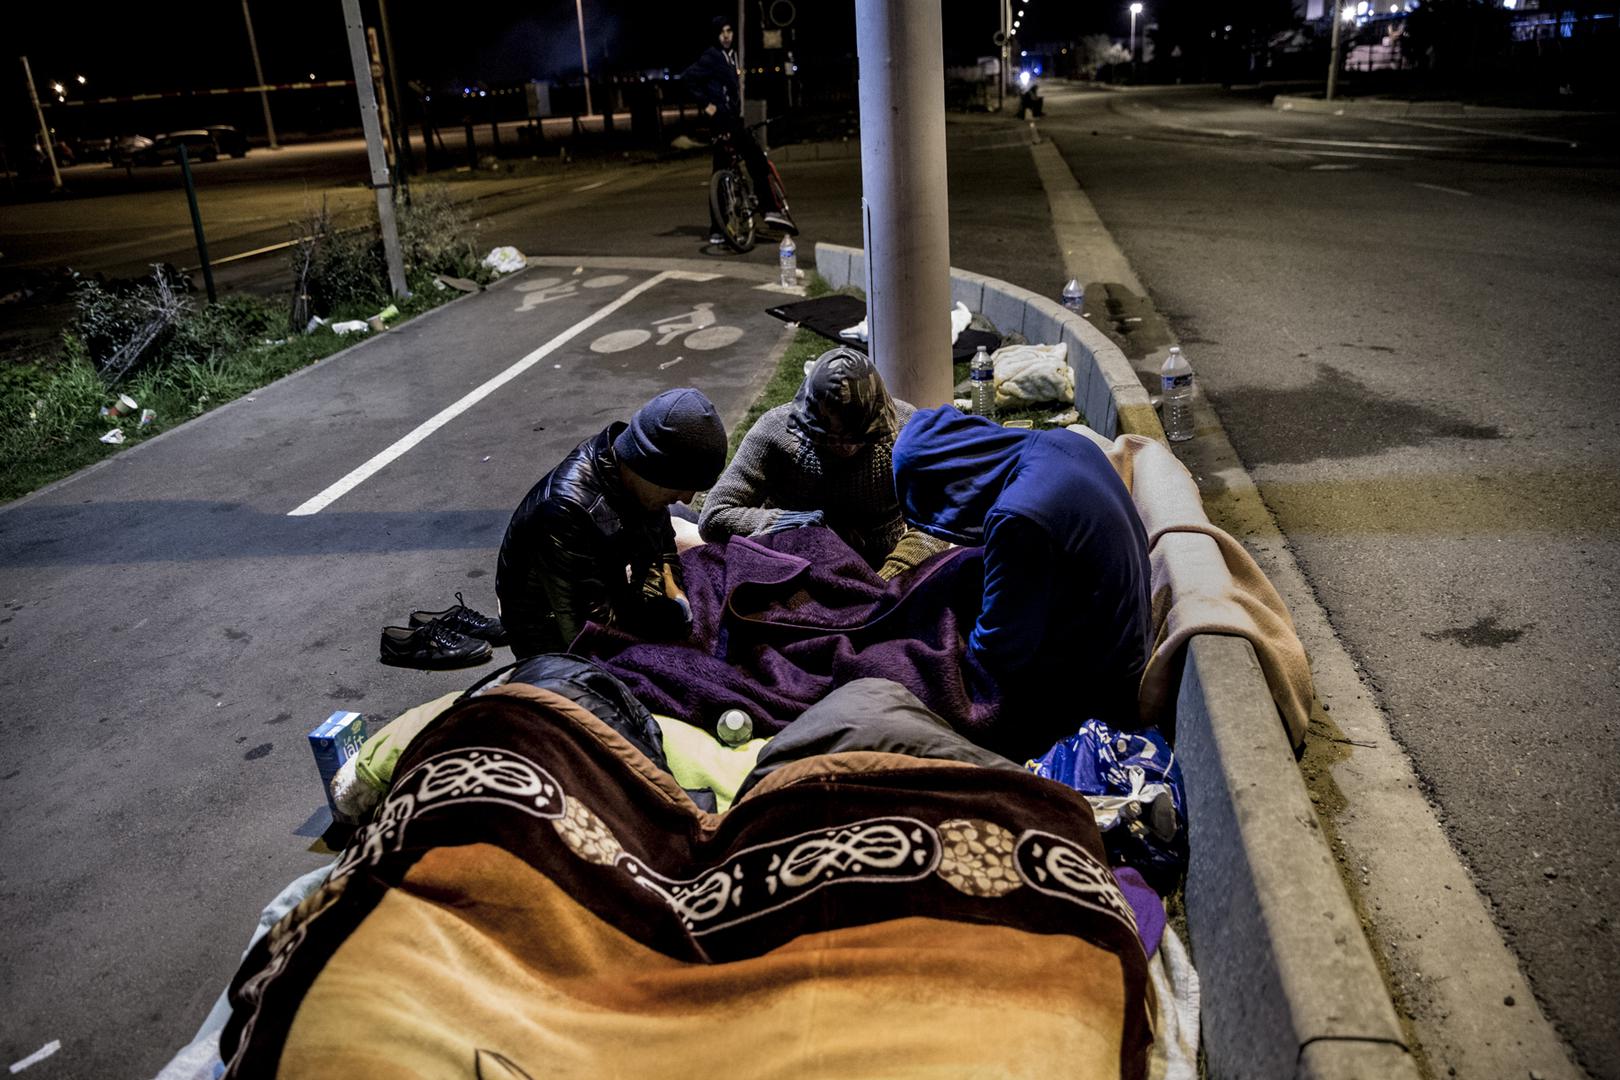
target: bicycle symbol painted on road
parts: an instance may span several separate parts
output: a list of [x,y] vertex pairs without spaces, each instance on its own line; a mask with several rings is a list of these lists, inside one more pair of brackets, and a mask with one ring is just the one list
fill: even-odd
[[614,331],[601,335],[590,343],[590,350],[601,355],[627,351],[645,344],[658,335],[657,346],[666,346],[684,335],[682,345],[686,348],[701,351],[719,349],[733,344],[744,336],[742,327],[717,324],[712,301],[695,305],[690,311],[653,321],[654,330],[639,328]]
[[523,294],[523,299],[514,310],[521,313],[552,301],[578,295],[580,288],[597,289],[617,286],[629,280],[628,274],[606,274],[583,280],[567,279],[556,277],[543,277],[521,282],[513,290]]

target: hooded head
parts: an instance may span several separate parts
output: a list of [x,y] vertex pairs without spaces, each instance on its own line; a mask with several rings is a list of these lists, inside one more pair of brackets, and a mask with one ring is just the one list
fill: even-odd
[[893,453],[896,490],[905,519],[931,535],[959,544],[981,545],[985,519],[1011,479],[1024,449],[1035,432],[1004,427],[983,417],[963,414],[950,405],[916,412],[899,435]]
[[704,490],[713,485],[724,465],[727,447],[726,430],[710,400],[695,388],[680,388],[662,392],[639,409],[612,444],[619,463],[652,484],[678,492]]
[[897,426],[895,406],[874,363],[864,354],[850,348],[836,347],[820,355],[796,394],[790,416],[794,428],[818,450],[846,458],[881,440],[893,437]]
[[729,17],[725,16],[714,16],[711,20],[712,36],[723,50],[729,50],[732,46],[734,21]]

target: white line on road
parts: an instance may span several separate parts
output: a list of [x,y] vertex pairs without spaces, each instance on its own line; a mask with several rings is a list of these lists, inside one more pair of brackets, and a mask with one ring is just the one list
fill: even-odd
[[1332,163],[1319,163],[1309,167],[1314,171],[1347,171],[1356,169],[1358,167],[1352,164]]
[[1326,156],[1364,159],[1404,161],[1411,159],[1398,155],[1380,154],[1351,151],[1339,151],[1320,149],[1303,150],[1286,147],[1275,147],[1278,152],[1308,157]]
[[1572,149],[1578,148],[1578,142],[1564,138],[1526,133],[1509,132],[1415,120],[1384,117],[1365,117],[1376,122],[1457,132],[1488,137],[1550,143],[1567,146]]
[[329,487],[290,511],[287,516],[306,516],[318,513],[427,438],[431,434],[528,369],[582,332],[665,280],[684,279],[689,276],[680,271],[664,271],[629,290],[618,298],[567,329],[435,415]]
[[604,186],[609,183],[609,179],[604,179],[571,189],[576,193],[587,191]]
[[1471,192],[1455,188],[1421,182],[1413,182],[1415,186],[1426,189],[1460,196],[1467,197],[1471,197]]
[[59,1040],[52,1040],[33,1053],[11,1064],[9,1070],[11,1074],[16,1074],[51,1056],[59,1050],[61,1045]]

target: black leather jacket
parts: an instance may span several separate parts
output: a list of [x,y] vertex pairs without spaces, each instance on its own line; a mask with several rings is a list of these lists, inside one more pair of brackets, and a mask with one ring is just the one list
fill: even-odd
[[496,589],[514,655],[520,659],[541,653],[565,651],[587,621],[620,626],[641,636],[666,636],[686,626],[678,605],[664,597],[662,574],[666,564],[685,589],[668,510],[645,511],[624,487],[611,442],[627,425],[618,421],[575,448],[531,489],[512,517],[498,559]]

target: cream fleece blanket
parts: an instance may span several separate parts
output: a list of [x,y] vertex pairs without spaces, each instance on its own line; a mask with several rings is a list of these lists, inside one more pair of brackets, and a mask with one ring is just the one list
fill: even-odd
[[1296,749],[1303,741],[1314,691],[1308,661],[1284,602],[1249,553],[1234,538],[1209,522],[1193,478],[1164,444],[1141,435],[1124,435],[1112,442],[1078,423],[1068,429],[1089,438],[1106,453],[1130,491],[1147,533],[1150,553],[1154,647],[1140,686],[1139,703],[1142,717],[1152,723],[1174,708],[1176,659],[1183,645],[1197,633],[1240,635],[1251,642],[1291,741]]

